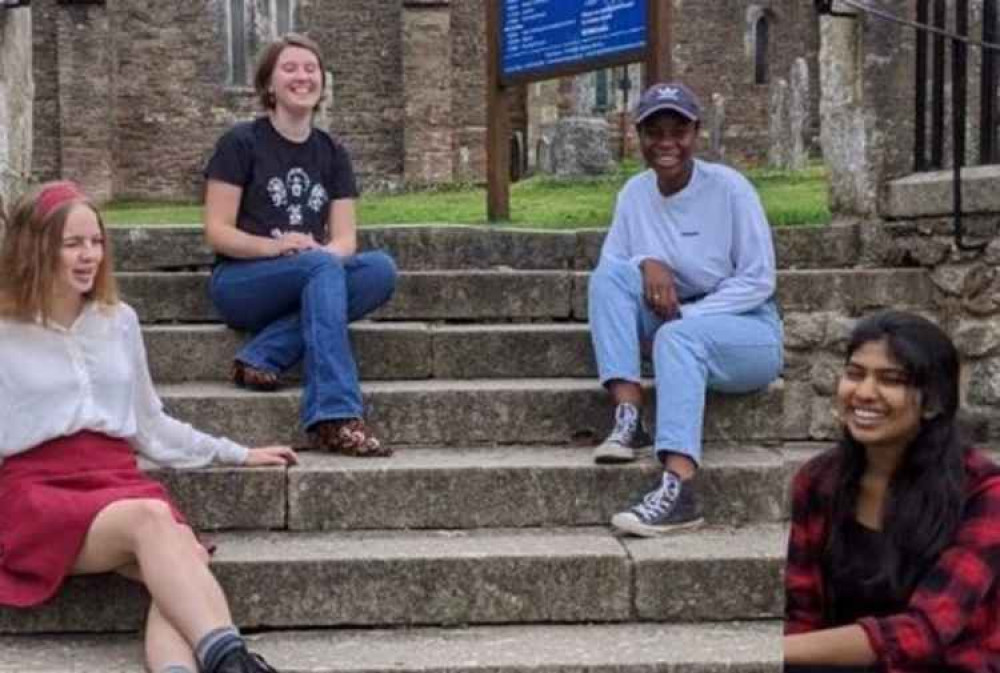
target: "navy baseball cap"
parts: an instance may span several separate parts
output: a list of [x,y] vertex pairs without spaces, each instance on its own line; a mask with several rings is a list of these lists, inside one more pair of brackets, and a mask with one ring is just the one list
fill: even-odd
[[701,105],[699,100],[692,90],[680,82],[666,82],[650,86],[641,96],[635,111],[635,124],[640,124],[644,119],[657,112],[665,110],[675,111],[692,121],[699,121],[701,114]]

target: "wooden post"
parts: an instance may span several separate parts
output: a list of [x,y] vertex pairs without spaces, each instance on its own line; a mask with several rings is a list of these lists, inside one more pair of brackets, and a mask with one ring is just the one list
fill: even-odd
[[672,0],[648,0],[647,54],[645,61],[644,83],[643,90],[653,84],[671,79],[672,75]]
[[505,221],[510,219],[510,92],[508,87],[502,85],[500,75],[500,38],[499,29],[501,24],[499,13],[502,3],[498,0],[487,0],[487,19],[486,23],[487,39],[487,178],[488,185],[487,206],[487,222]]

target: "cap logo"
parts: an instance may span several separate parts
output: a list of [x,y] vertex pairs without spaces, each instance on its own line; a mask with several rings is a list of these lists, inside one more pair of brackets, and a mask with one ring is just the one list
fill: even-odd
[[677,100],[680,96],[681,92],[677,87],[665,86],[657,89],[657,100]]

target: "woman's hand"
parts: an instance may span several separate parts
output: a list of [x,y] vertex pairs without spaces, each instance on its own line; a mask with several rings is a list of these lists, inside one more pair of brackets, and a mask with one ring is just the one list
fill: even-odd
[[649,307],[656,315],[665,320],[670,320],[679,316],[679,303],[676,292],[672,270],[664,263],[656,259],[648,258],[641,262],[640,268],[643,280],[644,299]]
[[280,445],[278,446],[269,446],[249,449],[248,455],[243,465],[247,467],[272,466],[279,466],[294,465],[298,464],[298,458],[292,447]]
[[297,232],[286,232],[275,238],[275,255],[278,256],[293,254],[307,250],[318,248],[320,246],[311,235]]

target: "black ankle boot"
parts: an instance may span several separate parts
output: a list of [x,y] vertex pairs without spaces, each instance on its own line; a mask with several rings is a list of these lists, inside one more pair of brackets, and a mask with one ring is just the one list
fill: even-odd
[[250,652],[244,647],[240,647],[227,654],[211,673],[280,673],[267,663],[260,655]]

